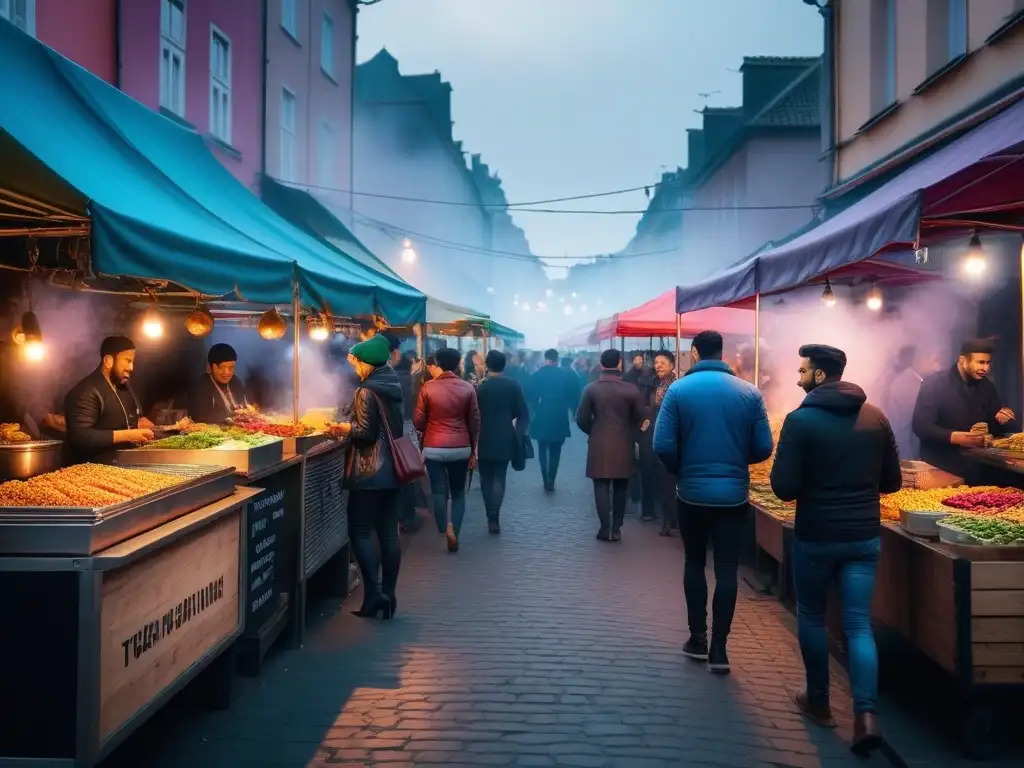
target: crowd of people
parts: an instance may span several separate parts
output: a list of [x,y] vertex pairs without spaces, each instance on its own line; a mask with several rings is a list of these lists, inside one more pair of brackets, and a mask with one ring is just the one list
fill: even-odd
[[[835,727],[830,701],[826,606],[830,585],[838,584],[854,708],[854,751],[864,755],[882,744],[877,718],[877,654],[869,617],[881,547],[880,495],[900,489],[902,474],[897,436],[883,410],[869,403],[862,387],[844,380],[846,353],[829,345],[800,346],[797,382],[806,394],[798,408],[787,415],[776,446],[763,395],[772,377],[762,374],[755,387],[749,350],[726,363],[722,335],[708,330],[694,337],[685,376],[671,351],[633,356],[628,366],[619,350],[604,350],[595,366],[548,349],[536,370],[521,355],[490,351],[484,356],[444,348],[409,367],[413,428],[420,437],[433,514],[448,551],[457,553],[471,474],[478,470],[490,534],[500,534],[500,515],[509,465],[521,472],[535,453],[545,493],[554,493],[562,447],[571,434],[572,420],[588,440],[586,473],[593,483],[600,542],[619,542],[633,483],[643,521],[661,516],[664,536],[679,528],[684,546],[683,580],[689,636],[681,652],[719,675],[731,671],[727,647],[737,600],[740,551],[749,517],[749,467],[775,456],[769,481],[779,499],[796,502],[794,564],[799,641],[806,672],[806,687],[794,697],[794,705],[817,725]],[[399,563],[398,528],[402,495],[387,448],[387,435],[401,428],[403,388],[391,366],[396,347],[379,335],[352,347],[349,358],[360,379],[352,410],[351,535],[365,585],[360,616],[394,616]],[[1002,403],[988,378],[993,350],[985,341],[966,342],[954,367],[924,378],[908,359],[893,381],[892,398],[906,400],[913,388],[913,416],[905,426],[938,465],[964,462],[961,450],[977,444],[971,421],[985,422],[993,433],[1007,432],[1016,415]],[[709,633],[706,566],[709,547],[714,554],[714,590]],[[370,538],[376,533],[380,555]]]

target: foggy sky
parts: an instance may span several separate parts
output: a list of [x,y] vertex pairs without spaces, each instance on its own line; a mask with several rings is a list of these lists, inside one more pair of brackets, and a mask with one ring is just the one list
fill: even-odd
[[[735,72],[745,55],[819,55],[822,48],[821,16],[798,0],[429,0],[387,0],[359,10],[358,58],[361,63],[385,46],[398,59],[403,75],[439,71],[453,85],[454,138],[464,140],[467,152],[478,152],[499,173],[511,203],[636,187],[657,181],[662,170],[686,165],[686,127],[699,127],[701,117],[693,111],[706,104],[699,92],[723,91],[706,100],[712,106],[732,106],[741,103],[741,76]],[[584,256],[618,251],[632,236],[638,215],[609,216],[515,213],[516,222],[525,229],[534,253],[540,256]],[[642,191],[614,197],[542,207],[612,210],[643,209],[647,203]]]

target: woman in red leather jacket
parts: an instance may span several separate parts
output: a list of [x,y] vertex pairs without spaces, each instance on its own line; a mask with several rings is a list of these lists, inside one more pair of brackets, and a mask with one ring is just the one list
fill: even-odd
[[[445,535],[448,552],[458,551],[458,539],[465,511],[465,499],[468,471],[475,467],[477,446],[480,427],[480,416],[475,387],[458,376],[460,356],[457,350],[444,347],[435,354],[436,365],[441,369],[440,375],[424,384],[420,390],[414,415],[414,427],[423,437],[423,453],[431,488],[434,516],[440,534]],[[448,500],[451,500],[450,522],[448,512]]]

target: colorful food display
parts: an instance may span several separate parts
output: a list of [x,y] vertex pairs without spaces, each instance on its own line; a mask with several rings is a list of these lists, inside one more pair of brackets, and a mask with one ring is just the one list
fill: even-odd
[[1016,433],[1003,438],[995,439],[992,443],[992,447],[1009,451],[1024,453],[1024,433]]
[[942,526],[964,533],[980,543],[994,545],[1024,545],[1024,523],[1010,521],[993,517],[973,515],[951,515],[941,522]]
[[279,436],[253,432],[237,427],[222,427],[215,425],[197,423],[188,426],[182,434],[170,436],[147,444],[146,449],[199,450],[211,449],[228,450],[244,449],[261,446],[279,439]]
[[232,425],[236,428],[251,433],[257,433],[282,438],[295,438],[308,436],[314,433],[315,429],[311,426],[301,422],[278,420],[261,413],[253,405],[244,409],[237,410],[231,420]]
[[0,423],[0,444],[8,444],[29,442],[33,440],[32,436],[21,429],[21,425],[17,423]]
[[781,500],[774,494],[769,486],[751,483],[749,490],[749,497],[751,502],[772,516],[784,521],[794,521],[796,506],[794,502],[785,502]]
[[94,508],[118,504],[169,488],[180,483],[180,478],[167,474],[88,463],[73,466],[54,472],[37,476],[26,481],[10,481],[0,484],[0,507],[77,507]]
[[[769,486],[770,482],[770,475],[774,462],[775,452],[774,447],[772,454],[766,461],[750,466],[750,481],[751,485]],[[779,440],[784,419],[776,416],[769,416],[773,442],[773,446],[777,447]]]

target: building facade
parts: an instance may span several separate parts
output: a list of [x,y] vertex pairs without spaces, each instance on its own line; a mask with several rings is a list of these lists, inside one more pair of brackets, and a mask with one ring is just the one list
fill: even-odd
[[135,0],[120,3],[119,68],[118,87],[143,104],[196,131],[206,139],[213,152],[237,179],[255,192],[262,163],[262,0]]
[[[451,113],[451,86],[439,74],[401,75],[397,61],[385,49],[357,68],[354,125],[355,158],[354,189],[359,192],[354,201],[356,234],[407,281],[436,298],[488,312],[499,294],[497,261],[488,255],[494,248],[494,222],[469,165],[461,142],[454,140]],[[412,241],[419,258],[411,264],[399,259],[405,237]]]
[[911,159],[914,155],[982,121],[1024,93],[1024,0],[832,0],[825,11],[830,15],[832,57],[835,71],[832,90],[835,154],[835,193],[844,192]]
[[283,182],[305,187],[343,212],[350,206],[353,187],[352,126],[357,5],[355,0],[266,0],[265,170],[268,175]]
[[63,0],[0,0],[0,16],[109,83],[116,84],[117,76],[116,40],[117,36],[117,0],[78,0],[70,3]]

